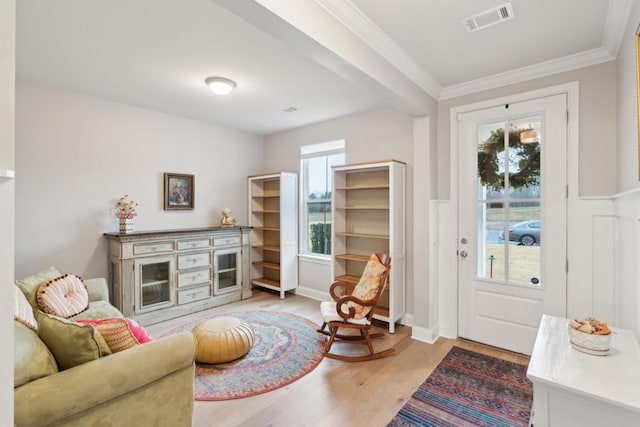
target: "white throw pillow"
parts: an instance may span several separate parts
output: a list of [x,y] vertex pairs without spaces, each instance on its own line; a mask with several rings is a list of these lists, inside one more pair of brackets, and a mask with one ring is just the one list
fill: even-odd
[[37,331],[37,322],[33,313],[33,309],[27,300],[24,294],[17,285],[14,285],[14,319],[19,321],[35,331]]
[[78,314],[87,309],[89,305],[88,290],[81,277],[74,274],[66,274],[41,284],[38,288],[37,295],[38,304],[44,312],[66,318],[69,318]]

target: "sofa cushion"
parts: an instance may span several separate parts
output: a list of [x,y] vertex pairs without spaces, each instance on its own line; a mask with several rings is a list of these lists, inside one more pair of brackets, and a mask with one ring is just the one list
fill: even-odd
[[81,277],[74,274],[65,274],[40,284],[37,291],[37,297],[38,303],[44,312],[66,318],[72,317],[85,310],[89,307],[89,296],[88,291]]
[[14,320],[14,388],[29,382],[58,372],[56,361],[54,357],[46,346],[35,332],[20,322]]
[[69,319],[75,321],[81,319],[94,319],[116,317],[123,317],[122,313],[115,307],[106,301],[91,301],[88,309],[82,312],[75,316],[73,316]]
[[14,285],[14,305],[13,310],[14,316],[14,320],[17,320],[37,332],[37,322],[33,313],[33,310],[31,306],[28,302],[24,294],[17,285]]
[[41,283],[46,282],[61,275],[61,273],[54,267],[48,267],[47,269],[43,270],[36,274],[16,281],[17,284],[25,295],[29,303],[35,310],[39,309],[36,295],[38,287]]
[[89,292],[89,302],[100,301],[109,301],[109,287],[105,278],[98,278],[86,279],[85,277],[84,282]]
[[97,329],[108,345],[113,354],[114,353],[128,349],[137,345],[151,341],[151,337],[145,329],[134,320],[117,317],[116,318],[94,319],[77,319],[76,322],[84,324],[91,324]]
[[53,354],[60,370],[64,370],[102,357],[112,353],[105,341],[96,329],[91,325],[84,325],[43,312],[38,312],[38,334],[42,340]]

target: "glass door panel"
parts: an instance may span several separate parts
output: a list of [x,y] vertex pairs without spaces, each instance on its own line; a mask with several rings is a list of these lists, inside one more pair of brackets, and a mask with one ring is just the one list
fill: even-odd
[[240,262],[240,249],[215,250],[214,261],[215,276],[214,283],[214,290],[216,294],[227,292],[240,289],[241,285],[240,271],[238,265]]
[[541,132],[542,116],[531,116],[512,120],[482,124],[478,126],[477,157],[478,176],[477,195],[477,239],[478,245],[477,278],[501,282],[505,282],[538,286],[540,282],[541,249],[540,188]]
[[218,276],[219,281],[218,285],[218,291],[223,291],[230,288],[235,288],[237,285],[236,270],[230,271],[220,272]]
[[174,300],[173,293],[172,275],[174,270],[174,259],[171,257],[156,257],[152,258],[135,260],[136,279],[139,287],[136,304],[137,311],[144,311],[161,307],[172,305]]

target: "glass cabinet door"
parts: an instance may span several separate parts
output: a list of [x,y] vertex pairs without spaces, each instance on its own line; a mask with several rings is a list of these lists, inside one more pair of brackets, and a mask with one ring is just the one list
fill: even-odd
[[219,294],[241,289],[241,271],[239,267],[241,264],[241,251],[238,247],[234,249],[218,250],[214,251],[214,272],[215,276],[214,281],[214,293]]
[[142,312],[156,309],[160,307],[170,306],[174,304],[174,292],[173,277],[175,269],[174,265],[175,261],[175,257],[155,257],[144,259],[136,259],[134,265],[136,277],[136,312]]

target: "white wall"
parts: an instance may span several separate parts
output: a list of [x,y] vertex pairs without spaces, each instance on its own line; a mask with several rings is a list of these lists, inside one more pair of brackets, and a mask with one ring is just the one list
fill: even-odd
[[[140,204],[134,227],[136,231],[214,226],[219,225],[221,208],[229,207],[237,218],[246,218],[246,200],[247,176],[262,172],[262,137],[191,120],[26,82],[18,82],[16,93],[16,240],[15,277],[24,277],[52,264],[64,272],[73,272],[88,277],[107,277],[107,246],[102,233],[117,231],[117,224],[112,212],[116,199],[126,193]],[[195,174],[195,209],[191,211],[163,211],[163,172]]]
[[447,200],[450,194],[450,127],[449,112],[451,108],[487,100],[558,85],[575,81],[579,82],[580,90],[579,107],[580,111],[579,172],[579,196],[610,196],[616,192],[616,63],[611,61],[605,63],[553,75],[470,95],[445,100],[438,104],[438,175],[437,179],[438,199]]
[[[0,177],[0,238],[0,314],[0,339],[3,348],[0,360],[0,425],[10,426],[13,422],[13,360],[14,346],[12,313],[13,309],[14,251],[14,209],[15,184],[14,180]],[[14,170],[14,116],[15,110],[14,103],[15,47],[15,0],[0,0],[0,169]]]
[[617,183],[618,195],[614,198],[617,238],[616,245],[617,275],[616,279],[617,301],[619,305],[619,321],[623,327],[635,330],[637,336],[640,337],[640,248],[640,184],[638,176],[638,121],[635,32],[640,21],[640,2],[634,2],[617,60],[617,131],[618,135],[617,156]]
[[[390,108],[384,108],[339,118],[299,128],[265,137],[265,171],[288,171],[300,173],[299,148],[304,145],[340,139],[345,139],[346,163],[357,163],[391,159],[399,160],[407,163],[407,285],[407,310],[413,313],[413,223],[413,170],[416,164],[413,157],[413,118],[406,114]],[[332,281],[330,263],[320,263],[316,260],[306,260],[302,258],[299,265],[300,293],[317,298],[328,297],[328,286]],[[427,190],[424,196],[428,198]],[[423,167],[428,168],[428,163]]]
[[640,20],[640,1],[634,3],[616,62],[617,66],[617,131],[618,135],[617,164],[617,193],[640,188],[638,177],[638,122],[636,68],[635,32]]

